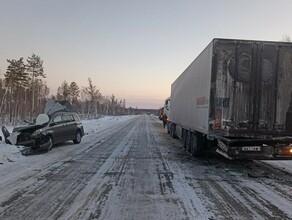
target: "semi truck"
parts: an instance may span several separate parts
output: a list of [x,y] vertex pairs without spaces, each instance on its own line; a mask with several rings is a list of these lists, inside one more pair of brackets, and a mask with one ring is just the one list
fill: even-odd
[[170,107],[168,118],[168,132],[171,136],[182,139],[183,145],[193,156],[201,156],[207,151],[213,150],[229,159],[292,159],[292,43],[264,41],[215,38],[171,85]]

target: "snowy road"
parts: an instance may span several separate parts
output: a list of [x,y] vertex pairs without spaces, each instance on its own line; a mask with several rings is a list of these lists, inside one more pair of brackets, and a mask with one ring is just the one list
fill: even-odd
[[151,116],[144,115],[135,117],[130,117],[125,120],[111,124],[99,130],[87,134],[79,145],[66,144],[55,148],[46,154],[29,156],[29,163],[16,163],[0,169],[0,219],[170,219],[292,219],[292,176],[271,167],[252,162],[233,162],[214,157],[197,159],[190,157],[180,146],[180,141],[172,139],[167,135],[160,122]]

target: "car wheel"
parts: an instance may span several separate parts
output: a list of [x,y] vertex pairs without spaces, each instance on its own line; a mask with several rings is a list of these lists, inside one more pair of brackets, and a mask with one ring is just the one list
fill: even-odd
[[51,136],[49,136],[49,140],[48,143],[49,141],[48,151],[50,151],[52,149],[53,145],[53,140]]
[[81,137],[81,132],[78,130],[75,135],[75,139],[73,140],[74,144],[79,144],[81,141],[82,135]]

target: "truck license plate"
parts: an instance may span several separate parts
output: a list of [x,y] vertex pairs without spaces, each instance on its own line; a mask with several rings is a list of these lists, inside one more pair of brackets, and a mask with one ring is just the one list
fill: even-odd
[[261,151],[261,146],[245,146],[247,147],[242,147],[242,151]]

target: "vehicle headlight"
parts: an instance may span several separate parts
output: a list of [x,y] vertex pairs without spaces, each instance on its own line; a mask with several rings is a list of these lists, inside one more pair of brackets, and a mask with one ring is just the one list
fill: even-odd
[[39,130],[34,131],[32,135],[34,136],[38,136],[39,135],[43,132],[43,128],[41,129],[37,129]]

